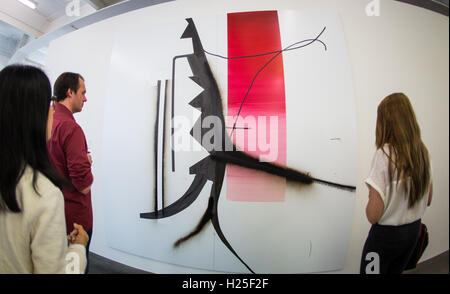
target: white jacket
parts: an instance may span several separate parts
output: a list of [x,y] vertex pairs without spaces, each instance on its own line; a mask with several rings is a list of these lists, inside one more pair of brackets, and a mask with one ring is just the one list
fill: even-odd
[[66,231],[63,194],[53,183],[42,174],[38,173],[36,185],[39,194],[33,189],[33,168],[27,167],[16,188],[16,196],[21,212],[15,213],[8,211],[0,210],[0,273],[83,273],[86,266],[85,246],[77,244],[68,245]]

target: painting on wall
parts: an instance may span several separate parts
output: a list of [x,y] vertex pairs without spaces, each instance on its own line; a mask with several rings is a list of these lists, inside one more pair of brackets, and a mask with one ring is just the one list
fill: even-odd
[[[293,11],[249,11],[209,17],[188,18],[176,23],[164,24],[157,30],[144,31],[140,28],[127,27],[118,32],[112,54],[104,124],[103,175],[109,184],[102,189],[109,195],[106,207],[107,239],[111,247],[133,254],[163,262],[208,270],[249,273],[295,273],[331,270],[343,268],[353,212],[356,171],[356,131],[352,83],[342,30],[336,14],[310,14]],[[133,150],[122,160],[115,156],[124,140]],[[131,102],[133,115],[118,121]]]

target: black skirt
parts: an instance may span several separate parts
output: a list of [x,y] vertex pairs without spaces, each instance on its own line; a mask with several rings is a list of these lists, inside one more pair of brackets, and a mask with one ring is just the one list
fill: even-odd
[[394,226],[374,224],[370,230],[366,241],[364,245],[361,259],[360,270],[360,274],[374,274],[378,273],[383,274],[399,274],[403,272],[406,266],[418,240],[419,230],[421,222],[420,219],[412,223],[398,226]]

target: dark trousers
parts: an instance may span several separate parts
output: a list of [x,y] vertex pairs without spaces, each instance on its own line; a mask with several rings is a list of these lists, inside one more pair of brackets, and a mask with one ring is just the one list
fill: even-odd
[[[398,226],[389,226],[376,224],[372,225],[363,248],[360,267],[360,273],[365,274],[373,271],[374,263],[378,263],[379,274],[401,274],[405,268],[417,242],[421,220],[418,220],[409,224]],[[378,256],[378,258],[373,258],[374,254]]]
[[85,232],[88,234],[89,238],[88,242],[86,246],[86,257],[87,261],[86,268],[84,274],[88,274],[89,264],[89,248],[92,236],[92,230],[93,232],[92,228],[89,230]]

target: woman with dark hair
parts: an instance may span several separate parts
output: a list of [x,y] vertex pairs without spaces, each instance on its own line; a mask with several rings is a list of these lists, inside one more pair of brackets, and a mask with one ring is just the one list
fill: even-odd
[[372,166],[369,176],[365,181],[369,189],[369,201],[366,208],[366,215],[372,226],[364,246],[361,262],[360,272],[365,273],[375,259],[371,258],[376,254],[379,265],[379,273],[401,273],[405,268],[413,251],[418,238],[421,221],[427,206],[431,205],[432,193],[432,180],[429,153],[421,138],[421,132],[412,106],[407,96],[402,93],[394,93],[384,98],[377,108],[376,143],[377,150],[372,161]]
[[85,249],[88,238],[82,226],[75,224],[75,229],[67,238],[64,211],[64,200],[60,188],[67,182],[58,176],[50,162],[46,142],[50,137],[54,109],[51,105],[51,85],[44,72],[35,67],[23,65],[11,65],[0,71],[0,273],[83,273],[86,264]]

